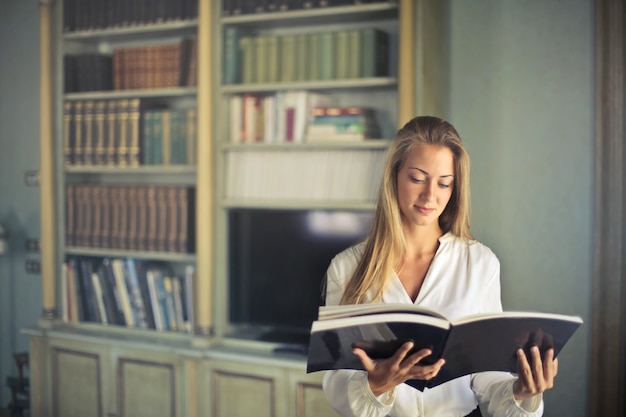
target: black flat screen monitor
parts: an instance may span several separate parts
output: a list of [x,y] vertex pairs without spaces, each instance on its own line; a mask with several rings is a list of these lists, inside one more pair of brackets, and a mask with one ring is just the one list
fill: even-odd
[[229,321],[239,334],[253,334],[252,338],[280,343],[297,344],[307,344],[311,323],[317,316],[323,293],[323,280],[330,262],[334,255],[363,239],[368,234],[374,213],[363,211],[247,209],[234,209],[229,211],[228,223],[230,240],[228,249],[229,264]]

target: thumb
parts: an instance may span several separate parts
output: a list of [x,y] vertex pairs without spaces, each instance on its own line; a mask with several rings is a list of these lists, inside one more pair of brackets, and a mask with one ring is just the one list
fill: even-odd
[[370,371],[374,368],[374,363],[373,361],[362,348],[354,348],[352,351],[359,359],[363,365],[365,370],[369,372]]

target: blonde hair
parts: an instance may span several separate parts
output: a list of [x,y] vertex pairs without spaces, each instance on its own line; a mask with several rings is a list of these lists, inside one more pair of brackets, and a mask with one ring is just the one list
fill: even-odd
[[380,301],[385,286],[402,259],[406,247],[402,225],[401,213],[398,204],[397,176],[400,169],[412,150],[419,146],[430,145],[447,147],[453,154],[455,170],[453,193],[446,207],[439,218],[439,225],[444,234],[449,232],[467,241],[473,240],[469,227],[469,205],[470,200],[469,177],[470,164],[469,157],[455,128],[449,123],[439,118],[428,116],[418,116],[406,123],[397,133],[388,150],[374,218],[371,230],[366,240],[364,253],[347,285],[341,300],[341,304],[355,304],[367,302],[369,293],[373,291],[372,301]]

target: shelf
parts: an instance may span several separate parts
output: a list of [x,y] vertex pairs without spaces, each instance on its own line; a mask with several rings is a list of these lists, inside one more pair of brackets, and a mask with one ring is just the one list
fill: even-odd
[[73,247],[65,247],[65,255],[80,256],[107,257],[116,258],[129,258],[155,260],[183,263],[195,263],[197,255],[193,254],[149,251],[139,251],[115,249],[101,248]]
[[322,90],[335,89],[374,88],[395,87],[398,80],[394,77],[373,77],[371,78],[339,79],[331,80],[320,80],[292,82],[268,83],[237,84],[229,85],[221,85],[221,92],[224,94],[232,94],[256,92],[271,92],[291,90]]
[[265,209],[298,210],[338,210],[361,211],[370,211],[375,209],[375,202],[338,201],[327,200],[319,201],[309,200],[311,201],[298,200],[255,200],[247,199],[245,200],[225,200],[221,203],[223,207],[227,209],[240,208]]
[[351,149],[357,150],[362,149],[366,150],[373,149],[387,149],[390,143],[390,140],[380,139],[372,139],[361,141],[349,141],[343,142],[335,141],[306,143],[259,143],[225,144],[220,148],[225,152],[240,152],[280,150],[295,151],[293,152],[316,150],[328,150]]
[[398,12],[398,4],[392,1],[379,3],[344,6],[321,7],[304,10],[298,10],[268,13],[250,14],[222,17],[219,22],[223,25],[238,25],[250,28],[257,28],[270,27],[279,23],[281,27],[291,27],[304,25],[327,24],[349,21],[351,22],[358,21],[383,20],[396,17]]
[[96,91],[86,92],[68,93],[64,95],[64,99],[68,101],[80,100],[107,99],[140,98],[165,98],[188,97],[196,96],[197,92],[197,87],[173,87],[171,88],[149,89]]
[[64,41],[76,41],[99,42],[119,39],[130,40],[134,41],[139,40],[154,39],[155,37],[178,36],[189,34],[197,30],[198,24],[198,19],[186,20],[159,23],[99,29],[85,31],[67,32],[62,35]]

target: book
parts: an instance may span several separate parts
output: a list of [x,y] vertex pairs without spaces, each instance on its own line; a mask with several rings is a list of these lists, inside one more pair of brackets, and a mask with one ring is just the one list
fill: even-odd
[[539,346],[542,357],[547,349],[554,348],[555,358],[582,323],[581,317],[537,312],[505,312],[474,315],[451,320],[434,311],[412,305],[402,304],[362,304],[358,305],[320,307],[319,318],[312,323],[307,366],[307,372],[337,369],[363,369],[361,362],[352,352],[353,347],[363,348],[371,358],[388,358],[406,341],[414,341],[413,352],[425,348],[431,349],[433,353],[421,361],[425,365],[434,363],[442,357],[446,362],[435,378],[428,380],[408,380],[407,384],[421,391],[434,387],[461,376],[484,371],[502,371],[516,373],[517,367],[516,351],[522,347],[529,356],[530,346]]

